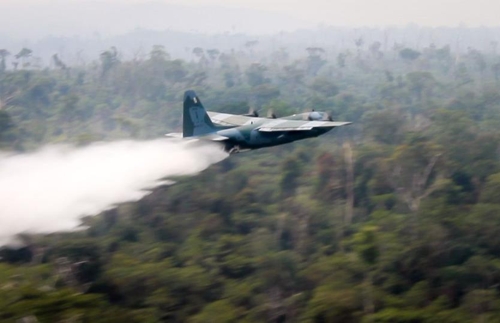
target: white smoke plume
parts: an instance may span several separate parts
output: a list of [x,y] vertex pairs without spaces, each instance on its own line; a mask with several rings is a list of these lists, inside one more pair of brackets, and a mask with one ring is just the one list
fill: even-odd
[[13,155],[0,154],[0,246],[10,241],[16,234],[24,232],[37,233],[45,233],[73,229],[79,225],[79,218],[84,215],[92,215],[109,208],[118,203],[138,200],[150,192],[145,190],[163,184],[160,180],[170,176],[194,174],[223,159],[228,155],[219,148],[208,144],[189,146],[181,142],[162,139],[147,141],[124,141],[94,144],[86,147],[50,146],[33,153]]

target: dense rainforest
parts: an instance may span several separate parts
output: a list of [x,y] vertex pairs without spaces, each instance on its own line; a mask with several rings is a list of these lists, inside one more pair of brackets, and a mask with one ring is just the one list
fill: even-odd
[[29,152],[49,143],[70,143],[77,145],[128,138],[148,139],[181,129],[181,103],[184,90],[195,89],[208,110],[240,114],[252,109],[281,116],[314,109],[329,112],[334,120],[354,123],[316,139],[234,155],[195,176],[177,178],[174,185],[159,187],[138,202],[122,204],[101,214],[81,218],[86,230],[43,235],[19,234],[20,245],[0,248],[0,322],[458,322],[500,322],[500,56],[493,43],[490,50],[453,51],[450,46],[425,45],[417,49],[400,44],[366,43],[361,37],[352,40],[353,49],[304,48],[300,57],[292,57],[286,48],[262,51],[257,40],[231,51],[193,47],[191,60],[171,59],[167,45],[155,45],[146,58],[122,60],[119,47],[106,49],[90,63],[69,66],[55,53],[50,67],[36,66],[31,49],[0,49],[0,147],[5,151]]

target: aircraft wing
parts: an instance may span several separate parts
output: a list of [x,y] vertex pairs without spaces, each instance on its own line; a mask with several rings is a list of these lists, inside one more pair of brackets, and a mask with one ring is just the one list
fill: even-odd
[[331,128],[338,127],[346,125],[351,124],[351,122],[344,122],[322,121],[307,121],[291,120],[275,119],[260,126],[258,129],[261,132],[272,132],[295,131],[306,131],[311,130],[315,128]]
[[184,138],[182,133],[169,133],[164,135],[166,136],[166,137],[178,139],[193,140],[198,140],[198,139],[214,141],[223,141],[228,139],[228,137],[223,136],[213,133],[215,134],[208,134],[200,136],[190,137]]
[[266,118],[253,117],[238,115],[214,112],[207,111],[208,114],[213,123],[218,125],[225,126],[240,126],[249,124],[253,121],[266,120]]
[[241,126],[251,124],[252,122],[257,123],[264,123],[257,129],[262,132],[287,131],[306,131],[315,128],[331,128],[338,127],[350,124],[351,122],[318,121],[299,120],[275,119],[237,115],[214,112],[207,112],[213,123],[224,126]]

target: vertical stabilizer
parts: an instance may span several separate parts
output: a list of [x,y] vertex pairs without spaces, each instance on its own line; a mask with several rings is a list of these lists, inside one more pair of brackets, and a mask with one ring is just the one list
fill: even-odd
[[217,129],[212,122],[201,102],[196,95],[194,91],[190,90],[185,92],[184,96],[183,121],[183,137],[187,137],[198,136],[204,135],[216,132]]

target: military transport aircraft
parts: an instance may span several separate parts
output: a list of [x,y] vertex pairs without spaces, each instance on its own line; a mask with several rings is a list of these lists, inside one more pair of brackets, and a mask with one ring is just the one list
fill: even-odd
[[350,124],[350,122],[334,122],[326,113],[320,112],[303,113],[283,118],[268,118],[246,115],[236,115],[212,112],[208,113],[194,91],[189,90],[184,93],[183,120],[183,134],[166,134],[170,137],[185,138],[214,141],[222,144],[225,150],[231,154],[253,149],[274,146],[321,135],[334,128]]

